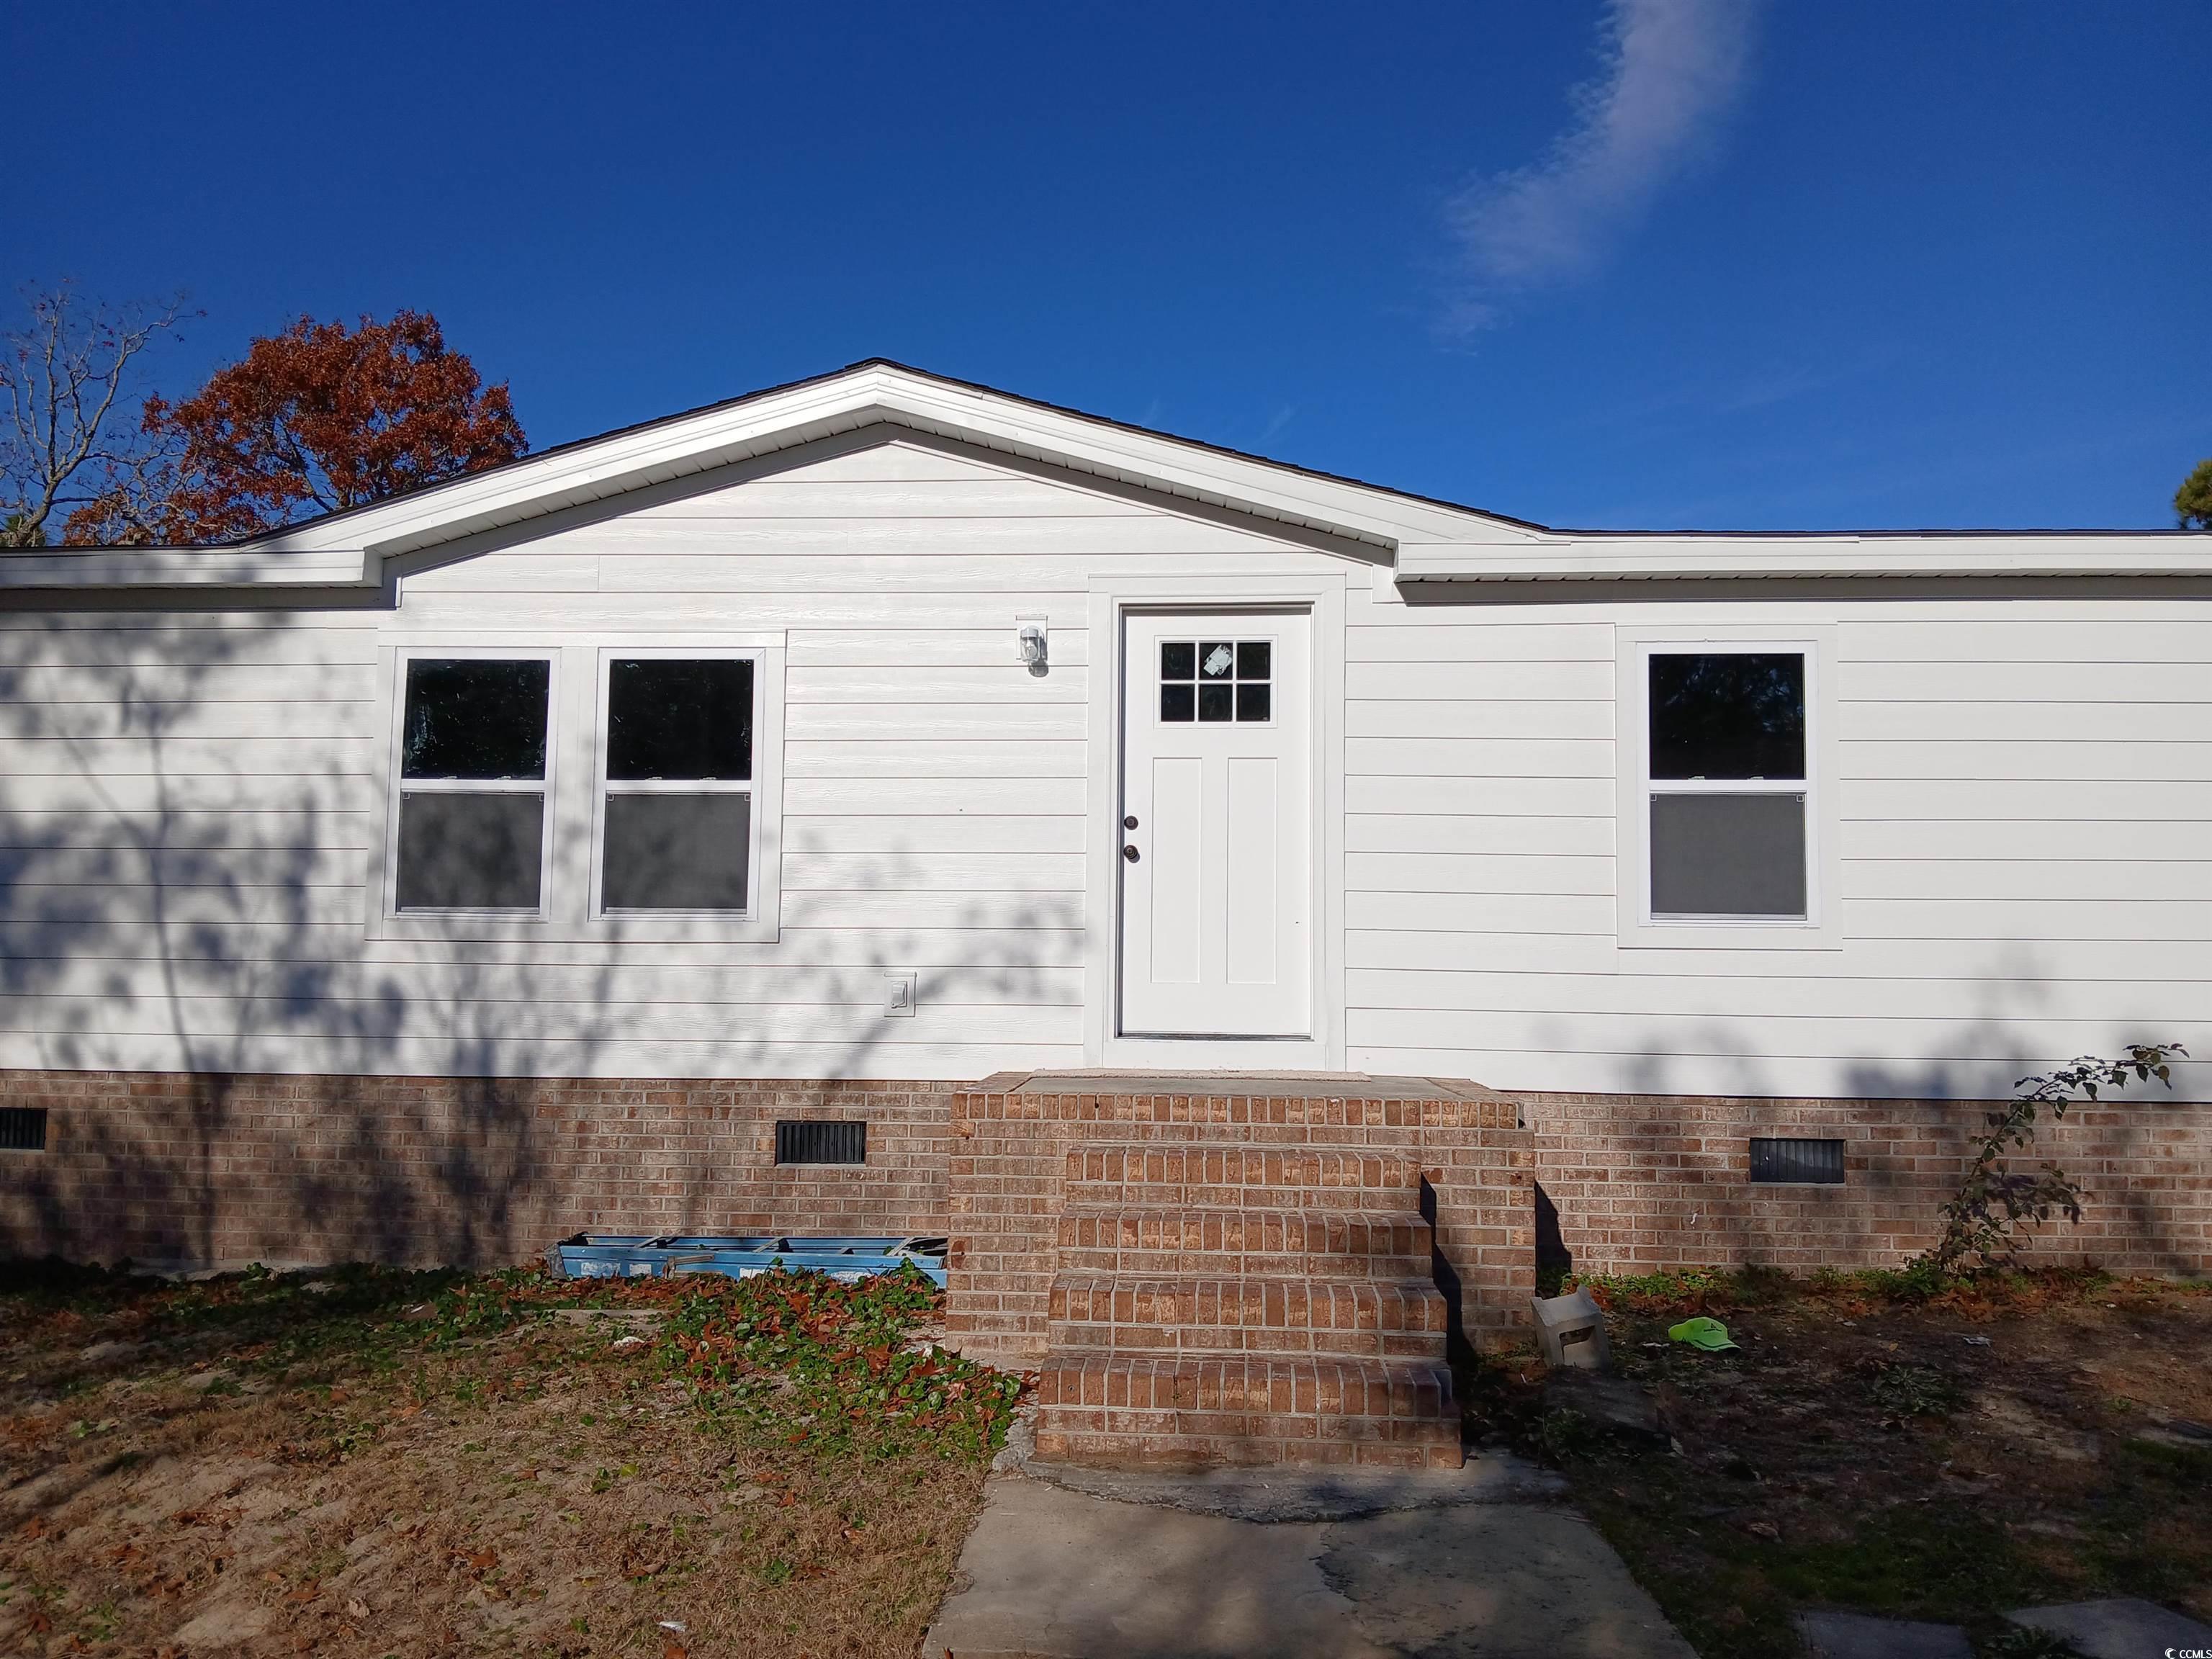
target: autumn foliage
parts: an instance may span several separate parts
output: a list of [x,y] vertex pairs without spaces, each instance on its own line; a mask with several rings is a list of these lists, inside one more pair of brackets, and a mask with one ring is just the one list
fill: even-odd
[[467,356],[448,349],[435,317],[404,310],[383,324],[364,315],[356,328],[301,318],[279,335],[255,339],[244,360],[218,371],[198,393],[177,404],[150,396],[143,406],[143,429],[166,458],[159,483],[135,501],[111,494],[71,514],[65,533],[71,543],[153,542],[182,545],[261,534],[301,520],[398,495],[453,476],[504,463],[525,453],[527,444],[504,383],[485,387]]

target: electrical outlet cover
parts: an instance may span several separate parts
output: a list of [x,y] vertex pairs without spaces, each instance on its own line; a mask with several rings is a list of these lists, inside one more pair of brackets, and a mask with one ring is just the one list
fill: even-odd
[[911,1017],[915,1014],[917,987],[917,975],[911,971],[886,971],[884,1012],[885,1017]]

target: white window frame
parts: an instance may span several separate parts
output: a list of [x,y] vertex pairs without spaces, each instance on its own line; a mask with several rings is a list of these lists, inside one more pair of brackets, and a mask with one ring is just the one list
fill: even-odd
[[[399,648],[395,653],[386,781],[384,867],[381,875],[381,911],[386,917],[400,921],[452,920],[514,922],[544,920],[550,912],[553,899],[562,653],[551,647],[422,647]],[[403,776],[407,685],[410,665],[416,661],[544,661],[549,665],[545,718],[544,775],[538,780],[407,779]],[[400,820],[404,794],[408,793],[536,793],[542,799],[538,904],[535,907],[398,908]]]
[[[734,646],[684,647],[658,645],[647,647],[599,649],[595,684],[591,850],[591,916],[597,921],[626,924],[694,921],[744,925],[757,921],[763,899],[762,812],[758,790],[767,671],[763,647]],[[746,661],[753,664],[750,775],[746,780],[613,780],[610,778],[611,670],[616,660]],[[743,794],[749,798],[746,903],[744,910],[609,909],[604,900],[606,802],[610,793]]]
[[[1617,666],[1618,755],[1619,940],[1624,948],[1664,949],[1805,950],[1840,948],[1840,864],[1833,785],[1837,774],[1833,717],[1834,628],[1668,627],[1619,629]],[[1804,660],[1805,774],[1803,780],[1653,780],[1650,774],[1650,661],[1655,654],[1800,654]],[[1654,916],[1650,906],[1650,805],[1654,793],[1799,794],[1804,794],[1807,914],[1803,918],[1721,915],[1708,917]]]
[[[382,832],[370,837],[362,894],[367,940],[535,941],[612,946],[635,942],[773,946],[781,938],[781,840],[786,633],[777,629],[635,635],[557,626],[528,635],[526,645],[483,629],[411,629],[379,641],[380,718],[371,776]],[[595,786],[604,779],[604,697],[596,665],[605,658],[650,655],[686,658],[749,654],[755,658],[751,908],[744,913],[596,912],[598,845],[604,790]],[[397,843],[406,664],[416,658],[551,659],[545,822],[539,910],[396,910]]]

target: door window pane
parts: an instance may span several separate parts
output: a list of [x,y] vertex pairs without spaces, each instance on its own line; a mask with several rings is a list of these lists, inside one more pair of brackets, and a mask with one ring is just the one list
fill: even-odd
[[544,776],[550,662],[544,659],[450,660],[417,659],[408,662],[400,772],[404,779],[541,779]]
[[400,909],[536,909],[540,903],[544,796],[532,792],[402,792],[398,853],[397,906]]
[[1650,798],[1650,906],[1654,916],[1723,916],[1802,919],[1807,915],[1805,797],[1801,794],[1657,793]]
[[1802,653],[1653,653],[1650,659],[1650,775],[1654,779],[1802,779],[1805,775],[1804,659]]
[[1272,641],[1164,641],[1161,645],[1160,720],[1164,723],[1267,722],[1272,717]]
[[608,910],[742,910],[746,907],[750,797],[746,793],[727,792],[700,794],[612,793],[605,799],[603,901]]
[[747,659],[672,659],[614,660],[610,666],[608,703],[608,774],[611,780],[748,780],[750,776],[754,664]]

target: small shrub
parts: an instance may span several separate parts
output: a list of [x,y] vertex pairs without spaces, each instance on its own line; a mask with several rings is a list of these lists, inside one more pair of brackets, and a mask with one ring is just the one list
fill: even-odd
[[2141,1082],[2154,1077],[2171,1087],[2170,1060],[2188,1054],[2182,1043],[2134,1044],[2121,1060],[2085,1056],[2052,1073],[2021,1079],[2019,1093],[2005,1109],[1988,1114],[1989,1132],[1976,1149],[1959,1191],[1942,1208],[1943,1229],[1936,1244],[1908,1267],[1945,1278],[1968,1268],[2003,1267],[2014,1258],[2015,1230],[2024,1223],[2045,1223],[2058,1213],[2077,1224],[2081,1217],[2080,1185],[2049,1162],[2032,1174],[2014,1172],[2003,1162],[2009,1149],[2026,1150],[2033,1142],[2038,1121],[2046,1109],[2057,1120],[2078,1100],[2096,1101],[2100,1087],[2124,1088],[2131,1077]]

